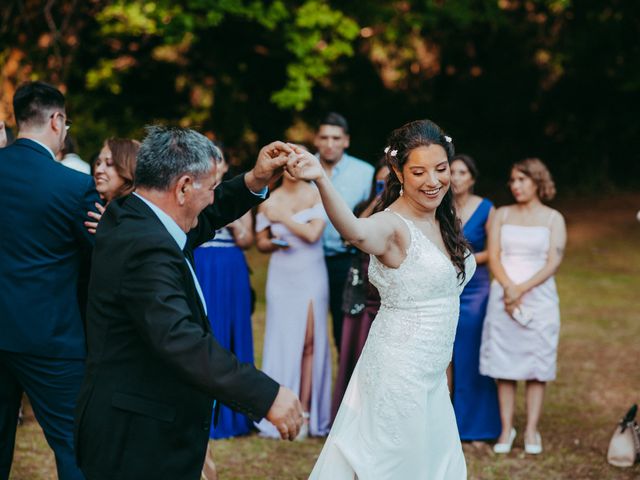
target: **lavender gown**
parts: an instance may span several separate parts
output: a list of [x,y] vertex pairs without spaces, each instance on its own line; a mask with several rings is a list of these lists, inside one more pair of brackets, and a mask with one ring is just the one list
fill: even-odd
[[[263,371],[276,381],[300,395],[301,364],[309,305],[313,305],[314,325],[314,344],[310,422],[310,435],[323,436],[328,433],[330,425],[331,387],[331,366],[327,327],[328,299],[328,279],[321,239],[311,245],[290,232],[284,225],[277,223],[271,224],[263,214],[258,214],[256,220],[256,232],[270,227],[272,234],[288,242],[291,248],[277,250],[271,255],[266,285],[266,323],[262,367]],[[298,223],[306,223],[313,219],[327,219],[321,203],[292,215]],[[262,420],[257,426],[263,436],[279,438],[279,433],[268,421]]]

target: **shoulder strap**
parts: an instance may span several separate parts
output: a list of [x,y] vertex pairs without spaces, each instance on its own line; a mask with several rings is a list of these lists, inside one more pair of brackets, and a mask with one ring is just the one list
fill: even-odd
[[503,225],[506,221],[508,214],[508,207],[504,206],[506,207],[503,207],[502,221]]
[[399,213],[389,209],[390,208],[387,208],[383,211],[387,211],[390,212],[394,214],[402,220],[408,227],[411,232],[413,226],[414,226],[412,222],[405,218],[400,214]]

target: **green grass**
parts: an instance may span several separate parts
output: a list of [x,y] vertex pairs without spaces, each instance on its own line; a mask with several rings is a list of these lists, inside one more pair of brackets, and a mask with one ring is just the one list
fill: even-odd
[[[478,449],[464,445],[470,479],[496,480],[509,479],[545,480],[562,479],[596,480],[640,478],[640,465],[630,469],[619,469],[609,466],[605,459],[607,445],[615,423],[632,403],[640,401],[640,314],[640,224],[635,219],[635,213],[640,206],[640,195],[622,195],[598,202],[581,200],[560,204],[559,209],[566,214],[569,228],[569,242],[566,258],[557,277],[562,313],[562,323],[558,367],[558,380],[549,385],[541,427],[546,452],[538,457],[524,456],[521,435],[516,441],[515,448],[509,455],[497,457],[488,448]],[[251,434],[247,437],[212,442],[213,452],[221,479],[302,479],[307,477],[323,444],[322,438],[292,443],[263,439]],[[30,416],[19,430],[11,480],[41,480],[55,478],[55,467],[52,455],[35,420]],[[266,273],[267,257],[251,250],[248,255],[253,271],[252,281],[258,294],[257,310],[254,320],[256,362],[260,363],[264,328],[264,284]],[[516,429],[523,431],[524,407],[521,390],[519,394]]]

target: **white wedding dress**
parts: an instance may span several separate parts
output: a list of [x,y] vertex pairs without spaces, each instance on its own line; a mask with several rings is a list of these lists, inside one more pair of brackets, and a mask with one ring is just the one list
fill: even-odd
[[[381,295],[381,306],[351,379],[330,433],[310,477],[325,480],[375,480],[392,479],[457,480],[466,479],[466,467],[447,385],[445,371],[451,359],[459,312],[459,296],[463,288],[453,265],[441,250],[428,240],[412,222],[402,217],[409,229],[412,239],[405,259],[398,269],[387,268],[372,256],[368,276]],[[472,277],[475,271],[474,255],[468,255],[466,262],[466,282]]]

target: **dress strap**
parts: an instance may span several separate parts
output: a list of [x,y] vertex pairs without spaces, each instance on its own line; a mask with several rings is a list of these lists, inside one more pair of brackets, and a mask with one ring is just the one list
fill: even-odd
[[508,215],[509,208],[508,207],[504,207],[503,209],[502,218],[502,220],[501,218],[503,224],[506,223],[506,222]]
[[413,232],[413,228],[418,228],[408,219],[407,219],[397,212],[394,211],[388,208],[385,208],[384,211],[387,211],[392,213],[399,217],[407,226],[409,229],[411,234]]

